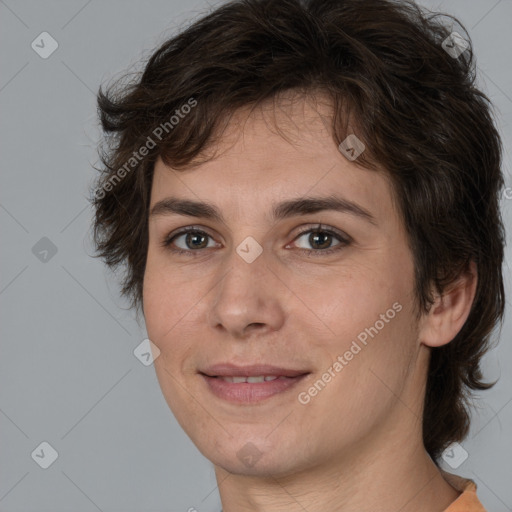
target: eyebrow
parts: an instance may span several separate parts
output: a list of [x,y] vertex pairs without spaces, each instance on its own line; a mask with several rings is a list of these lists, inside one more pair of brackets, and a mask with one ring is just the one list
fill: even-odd
[[[332,210],[353,215],[376,225],[376,219],[370,212],[356,203],[340,197],[334,196],[326,197],[308,197],[289,200],[276,204],[272,207],[272,220],[274,221],[304,215],[312,214],[327,210]],[[208,203],[181,199],[173,197],[168,197],[156,203],[152,208],[149,215],[151,217],[170,215],[174,214],[193,217],[204,218],[223,223],[225,223],[225,220],[218,208],[212,204]]]

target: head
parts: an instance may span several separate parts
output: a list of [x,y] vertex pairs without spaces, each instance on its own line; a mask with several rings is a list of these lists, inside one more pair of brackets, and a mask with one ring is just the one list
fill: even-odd
[[[504,309],[502,266],[504,238],[498,200],[502,182],[500,141],[486,96],[475,87],[471,45],[455,59],[442,45],[451,32],[441,17],[429,16],[412,3],[377,0],[246,0],[228,3],[163,44],[152,55],[140,76],[130,83],[121,82],[98,94],[99,113],[106,138],[101,154],[103,164],[92,201],[95,209],[94,235],[99,254],[110,267],[124,266],[122,291],[144,315],[149,337],[162,352],[154,363],[164,395],[181,425],[206,457],[237,472],[243,469],[233,455],[249,445],[260,453],[271,453],[278,445],[290,455],[286,461],[261,457],[262,468],[283,473],[350,452],[359,443],[366,443],[379,424],[396,424],[412,412],[427,451],[435,461],[446,446],[465,437],[469,428],[471,391],[488,388],[479,366]],[[308,373],[296,390],[296,400],[274,398],[253,406],[223,406],[209,399],[201,373],[218,362],[290,365]],[[344,206],[336,211],[306,200],[335,198]],[[303,252],[327,240],[327,246],[339,249],[321,256]],[[196,225],[196,233],[180,236],[179,229]],[[327,373],[322,390],[309,391]],[[244,417],[234,417],[235,407],[244,407]],[[250,262],[242,257],[245,249],[256,257]],[[210,209],[192,203],[209,203]]]

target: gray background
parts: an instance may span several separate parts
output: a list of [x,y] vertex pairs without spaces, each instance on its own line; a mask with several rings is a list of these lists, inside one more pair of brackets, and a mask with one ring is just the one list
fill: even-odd
[[[1,54],[0,99],[1,189],[0,194],[1,250],[0,294],[2,347],[0,362],[0,511],[169,511],[184,512],[193,507],[199,512],[219,511],[220,505],[212,465],[202,457],[178,425],[163,398],[152,366],[145,367],[132,352],[147,335],[118,295],[116,280],[106,272],[101,261],[90,257],[93,252],[90,236],[91,211],[86,199],[97,165],[96,145],[99,135],[96,117],[95,94],[99,86],[135,64],[182,25],[210,8],[205,0],[56,1],[0,0],[0,42]],[[484,359],[487,379],[501,378],[493,389],[482,394],[469,437],[461,444],[469,457],[456,469],[444,468],[477,481],[481,500],[490,512],[512,511],[512,450],[511,319],[510,298],[500,344]],[[506,186],[512,187],[510,155],[512,144],[512,33],[512,0],[425,0],[421,4],[457,15],[470,31],[478,60],[480,84],[494,102],[505,147]],[[48,31],[60,46],[48,59],[42,59],[30,46],[42,31]],[[48,469],[42,469],[30,455],[45,440],[60,454]],[[48,245],[47,237],[58,251],[41,262],[31,248]],[[512,188],[501,198],[507,226],[512,225]],[[512,295],[511,282],[511,248],[507,248],[506,289]]]

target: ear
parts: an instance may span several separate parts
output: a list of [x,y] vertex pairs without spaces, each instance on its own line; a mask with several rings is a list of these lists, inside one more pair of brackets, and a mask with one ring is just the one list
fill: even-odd
[[424,314],[420,322],[419,335],[419,341],[425,345],[431,347],[437,347],[442,346],[452,341],[461,329],[468,317],[475,296],[478,277],[477,270],[475,262],[471,261],[466,270],[458,277],[456,281],[445,290],[442,295],[437,296],[428,313]]

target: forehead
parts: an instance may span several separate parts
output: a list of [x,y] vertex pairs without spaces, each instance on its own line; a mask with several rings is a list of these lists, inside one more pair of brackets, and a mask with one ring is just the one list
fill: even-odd
[[392,207],[391,187],[387,172],[365,169],[345,157],[336,146],[332,136],[332,107],[328,99],[320,97],[290,95],[277,101],[268,101],[254,108],[241,108],[233,114],[211,148],[199,157],[201,162],[186,170],[175,170],[158,159],[155,168],[151,198],[151,206],[169,195],[198,201],[203,200],[220,205],[230,205],[239,212],[241,208],[263,208],[284,200],[312,195],[316,197],[340,194],[347,199],[364,204],[371,205],[377,215],[390,215]]

